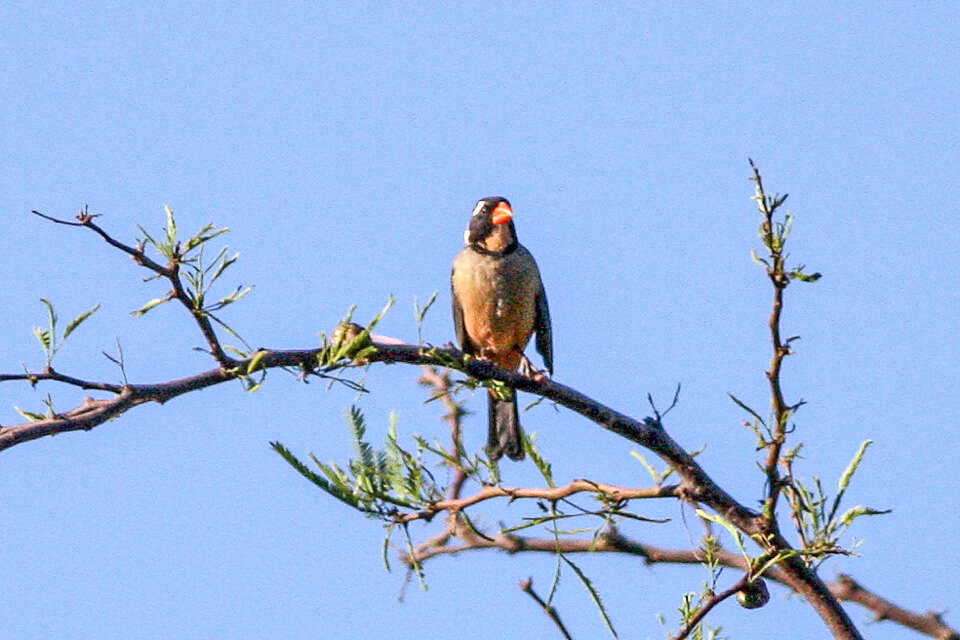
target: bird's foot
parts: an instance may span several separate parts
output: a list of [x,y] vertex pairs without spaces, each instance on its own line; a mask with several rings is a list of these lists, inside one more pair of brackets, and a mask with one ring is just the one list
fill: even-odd
[[543,370],[538,370],[526,355],[521,353],[521,359],[519,367],[519,371],[521,374],[531,378],[537,382],[543,382],[546,378],[546,372]]

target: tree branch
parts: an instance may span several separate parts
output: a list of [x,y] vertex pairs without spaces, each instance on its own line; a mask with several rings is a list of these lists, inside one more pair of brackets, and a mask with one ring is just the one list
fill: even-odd
[[548,604],[533,590],[532,583],[532,578],[528,578],[519,584],[522,591],[530,595],[532,599],[540,605],[544,612],[548,615],[558,628],[560,632],[566,640],[573,640],[565,626],[562,622],[557,611],[553,606]]
[[55,223],[89,228],[100,236],[110,245],[131,256],[135,262],[169,281],[172,288],[168,295],[169,299],[176,299],[190,312],[204,337],[211,354],[222,367],[229,368],[236,366],[237,361],[226,355],[222,348],[211,323],[209,314],[201,305],[190,298],[185,289],[180,274],[181,260],[182,256],[179,243],[171,248],[171,261],[165,266],[158,263],[148,257],[145,252],[143,243],[135,247],[129,246],[117,240],[92,221],[96,216],[85,207],[76,217],[77,223],[55,218],[34,210],[34,214]]
[[[405,363],[421,365],[455,366],[477,380],[498,380],[521,390],[545,397],[586,417],[599,425],[656,453],[675,468],[683,481],[676,491],[684,500],[705,504],[758,542],[766,551],[791,550],[790,545],[763,517],[739,503],[714,482],[693,458],[668,435],[661,424],[650,418],[641,422],[609,407],[576,390],[544,377],[528,377],[518,372],[502,369],[487,361],[467,356],[453,347],[440,348],[396,343],[392,340],[373,340],[371,345],[375,351],[364,356],[366,362]],[[0,429],[0,451],[25,441],[61,432],[92,428],[140,404],[151,401],[164,402],[185,393],[235,379],[245,373],[253,358],[237,361],[237,366],[231,369],[217,368],[188,378],[151,385],[128,385],[114,399],[101,401],[102,409],[98,412],[86,412],[79,418],[65,416]],[[804,596],[818,612],[837,638],[861,638],[856,629],[833,595],[800,557],[792,557],[782,562],[790,586]],[[256,354],[258,369],[297,366],[311,370],[323,349],[293,350],[261,350]],[[351,361],[327,366],[321,373],[352,366]]]
[[453,399],[453,391],[450,380],[450,371],[446,368],[441,374],[436,367],[424,365],[420,383],[426,386],[432,386],[436,391],[433,398],[440,398],[449,411],[444,417],[451,426],[451,450],[455,461],[454,472],[455,476],[448,489],[447,495],[450,500],[457,500],[468,475],[463,466],[462,461],[464,454],[464,450],[462,442],[462,428],[461,419],[465,412],[461,406]]
[[[484,549],[495,549],[512,553],[524,552],[559,553],[621,553],[639,557],[644,565],[667,564],[700,565],[707,559],[702,549],[674,549],[655,546],[627,538],[614,529],[594,538],[570,538],[558,540],[554,538],[527,538],[514,535],[494,535],[483,539],[466,526],[458,525],[445,538],[433,540],[433,545],[423,544],[418,551],[418,561],[423,562],[434,557]],[[960,633],[945,623],[940,614],[934,612],[918,613],[900,607],[864,588],[848,575],[840,574],[835,582],[826,583],[826,587],[840,600],[859,604],[875,614],[877,620],[893,622],[939,640],[960,640]],[[718,563],[725,567],[742,571],[747,579],[750,568],[742,553],[719,549],[715,553]],[[766,571],[763,577],[792,589],[790,579],[782,567],[774,566]],[[463,542],[458,545],[447,545],[450,536],[460,537]],[[738,582],[738,588],[731,589],[734,594],[743,586]]]
[[[164,402],[188,392],[248,376],[254,371],[278,367],[298,367],[311,374],[326,375],[339,369],[376,362],[452,367],[480,381],[496,380],[521,390],[547,398],[584,416],[604,428],[656,453],[675,469],[682,480],[678,486],[655,489],[656,495],[673,495],[685,501],[706,505],[759,544],[766,554],[793,551],[789,544],[780,534],[772,513],[780,483],[777,467],[787,422],[778,418],[769,450],[766,468],[771,484],[763,515],[739,503],[714,482],[702,467],[666,433],[659,416],[637,421],[569,387],[543,377],[531,377],[498,368],[490,362],[467,356],[452,347],[440,348],[401,344],[394,340],[374,337],[349,353],[337,353],[338,360],[331,363],[329,347],[300,350],[260,350],[251,357],[239,360],[228,357],[223,351],[202,301],[202,289],[190,295],[181,282],[181,244],[172,242],[177,232],[169,211],[168,242],[161,247],[170,262],[163,266],[146,256],[143,243],[134,248],[116,240],[93,222],[94,217],[85,208],[73,223],[34,213],[59,224],[87,227],[112,246],[131,256],[138,263],[171,283],[168,299],[177,299],[191,313],[218,367],[192,376],[163,383],[114,385],[80,380],[48,370],[43,373],[0,377],[0,382],[7,380],[50,381],[114,393],[110,399],[87,399],[79,407],[51,418],[0,428],[0,450],[34,439],[67,431],[92,428],[148,401]],[[799,555],[792,555],[771,570],[780,573],[782,582],[805,597],[821,616],[835,637],[852,639],[861,637],[833,594]],[[529,492],[589,490],[574,483],[558,490],[529,490],[485,489],[467,499],[459,497],[464,479],[456,480],[443,501],[432,512],[450,511],[448,531],[435,540],[449,541],[450,531],[471,544],[518,550],[521,538],[501,535],[487,541],[462,524],[461,509],[491,497]],[[782,289],[787,285],[774,275],[783,275],[781,256],[770,243],[779,271],[768,272],[778,288],[770,323],[776,356],[769,372],[776,411],[778,397],[783,417],[790,408],[783,402],[778,383],[779,362],[789,349],[780,339],[778,326]],[[761,206],[771,215],[777,200],[769,203],[755,171]],[[451,421],[457,456],[461,450],[457,423]],[[767,215],[765,243],[773,237],[772,216]],[[549,540],[549,551],[556,552],[557,540]],[[362,359],[354,362],[349,359],[362,350]],[[186,253],[202,232],[187,244]]]
[[688,637],[691,632],[699,625],[708,613],[717,605],[735,594],[742,589],[750,580],[749,574],[745,573],[734,585],[723,591],[710,597],[697,611],[677,634],[673,636],[673,640],[682,640]]
[[781,385],[780,374],[783,360],[790,352],[789,346],[781,342],[780,321],[783,305],[783,293],[790,281],[784,270],[785,258],[783,251],[784,236],[775,229],[774,212],[787,196],[768,196],[764,190],[761,176],[755,164],[750,160],[756,191],[754,198],[763,217],[761,228],[761,238],[769,253],[770,262],[766,263],[766,271],[774,289],[774,298],[768,324],[771,336],[773,351],[770,367],[766,374],[770,386],[773,421],[772,436],[767,445],[768,453],[764,468],[767,478],[768,494],[764,502],[763,513],[771,527],[776,527],[775,511],[781,487],[781,480],[778,468],[782,448],[785,442],[789,410],[784,399]]
[[839,574],[836,582],[829,584],[830,588],[839,599],[846,601],[855,602],[867,608],[875,614],[877,621],[890,620],[940,640],[960,640],[960,632],[950,627],[943,622],[941,614],[930,611],[920,614],[902,608],[864,588],[851,577],[845,574]]
[[509,488],[501,486],[486,486],[474,495],[464,498],[443,500],[432,504],[427,511],[406,514],[398,518],[398,522],[409,522],[421,519],[431,520],[438,512],[446,511],[453,513],[460,512],[473,505],[497,497],[509,497],[511,501],[522,498],[530,498],[554,501],[579,493],[586,492],[607,495],[615,501],[624,500],[669,497],[676,497],[679,487],[675,485],[658,487],[630,489],[603,483],[597,483],[587,480],[575,480],[566,486],[551,488]]

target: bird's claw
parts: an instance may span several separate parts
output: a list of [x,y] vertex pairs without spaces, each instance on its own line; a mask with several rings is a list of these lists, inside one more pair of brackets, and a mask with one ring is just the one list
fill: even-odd
[[537,369],[526,355],[521,353],[521,359],[519,367],[519,371],[521,374],[531,378],[538,383],[543,382],[546,378],[546,371]]

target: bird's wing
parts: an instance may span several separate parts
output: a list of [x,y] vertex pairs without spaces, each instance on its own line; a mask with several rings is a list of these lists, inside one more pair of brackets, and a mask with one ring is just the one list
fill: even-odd
[[547,298],[541,282],[541,284],[535,298],[535,315],[536,349],[541,355],[547,368],[552,376],[553,371],[552,340],[551,322]]
[[463,310],[453,285],[453,271],[451,271],[451,292],[453,316],[456,335],[458,343],[463,352],[470,354],[475,352],[474,348],[467,335],[463,314]]

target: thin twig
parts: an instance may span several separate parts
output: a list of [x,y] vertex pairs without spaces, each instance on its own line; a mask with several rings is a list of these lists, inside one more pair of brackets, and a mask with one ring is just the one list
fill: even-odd
[[764,502],[763,513],[771,528],[776,527],[776,506],[781,489],[781,479],[778,468],[782,448],[785,442],[789,411],[783,396],[780,375],[783,360],[790,352],[789,347],[781,342],[780,321],[783,308],[783,293],[790,281],[784,269],[785,259],[781,244],[777,238],[773,215],[777,204],[765,192],[759,170],[750,159],[756,190],[755,199],[763,217],[761,229],[764,243],[768,248],[770,261],[766,266],[768,276],[774,288],[774,298],[768,323],[773,350],[770,368],[766,373],[771,391],[771,400],[774,423],[771,440],[767,443],[768,455],[763,468],[767,477],[768,494]]
[[63,374],[56,371],[49,366],[44,372],[34,373],[28,372],[20,374],[0,374],[0,382],[11,381],[26,381],[34,385],[41,381],[53,381],[58,382],[88,390],[100,390],[118,393],[122,391],[123,385],[97,381],[92,381],[84,380]]
[[867,608],[875,614],[877,621],[890,620],[940,640],[960,640],[960,631],[952,628],[945,624],[940,613],[930,611],[920,614],[903,608],[869,591],[848,575],[840,574],[836,582],[829,585],[839,599],[857,603]]
[[526,498],[554,501],[579,493],[594,493],[609,497],[614,503],[622,500],[676,497],[679,490],[679,485],[672,485],[647,488],[627,488],[584,480],[576,480],[563,487],[545,488],[509,488],[501,486],[486,486],[474,495],[464,498],[443,500],[434,503],[425,511],[406,514],[398,518],[398,522],[409,522],[420,519],[430,519],[437,513],[442,511],[459,512],[477,503],[498,497],[507,497],[512,500]]
[[555,624],[562,635],[568,640],[572,640],[572,637],[562,622],[556,609],[551,605],[547,603],[533,590],[532,583],[532,577],[525,580],[521,581],[519,585],[522,591],[529,595],[541,606],[543,610],[551,619]]
[[203,308],[197,308],[185,290],[180,275],[179,248],[174,248],[174,257],[170,264],[165,266],[147,257],[142,244],[136,247],[129,246],[117,240],[92,221],[94,217],[85,207],[77,217],[78,222],[72,222],[55,218],[34,210],[34,214],[58,224],[86,227],[97,233],[105,242],[131,256],[136,263],[167,279],[171,285],[171,298],[177,300],[191,313],[207,344],[209,352],[222,367],[227,369],[236,366],[237,361],[227,356],[222,347],[210,321],[208,313]]
[[[699,565],[706,559],[703,550],[698,548],[682,549],[663,548],[630,539],[615,531],[609,531],[596,538],[527,538],[515,535],[496,535],[483,539],[470,531],[461,529],[456,532],[463,542],[457,545],[448,545],[449,537],[427,549],[418,549],[418,561],[422,563],[431,558],[478,550],[500,550],[510,553],[527,552],[575,554],[621,553],[637,557],[646,565],[664,564]],[[893,622],[940,640],[960,640],[960,632],[946,624],[938,612],[918,613],[902,608],[871,592],[848,576],[841,574],[836,581],[825,584],[838,600],[859,604],[875,614],[876,619]],[[750,567],[742,553],[721,549],[714,552],[719,565],[745,572],[750,572]],[[775,566],[765,572],[763,577],[790,588],[790,578],[781,567]]]
[[439,397],[447,408],[448,412],[444,417],[451,426],[451,450],[457,465],[452,465],[454,470],[454,477],[448,489],[447,494],[448,499],[454,500],[460,497],[460,493],[468,475],[462,464],[464,453],[462,441],[462,426],[461,419],[465,412],[461,405],[454,399],[451,386],[449,369],[445,369],[443,373],[439,373],[436,366],[421,366],[423,372],[420,379],[420,383],[431,386],[436,390],[435,397]]
[[737,583],[720,593],[715,594],[708,599],[687,622],[683,628],[674,636],[672,640],[682,640],[686,638],[715,606],[732,596],[742,589],[750,580],[749,574],[744,574]]

